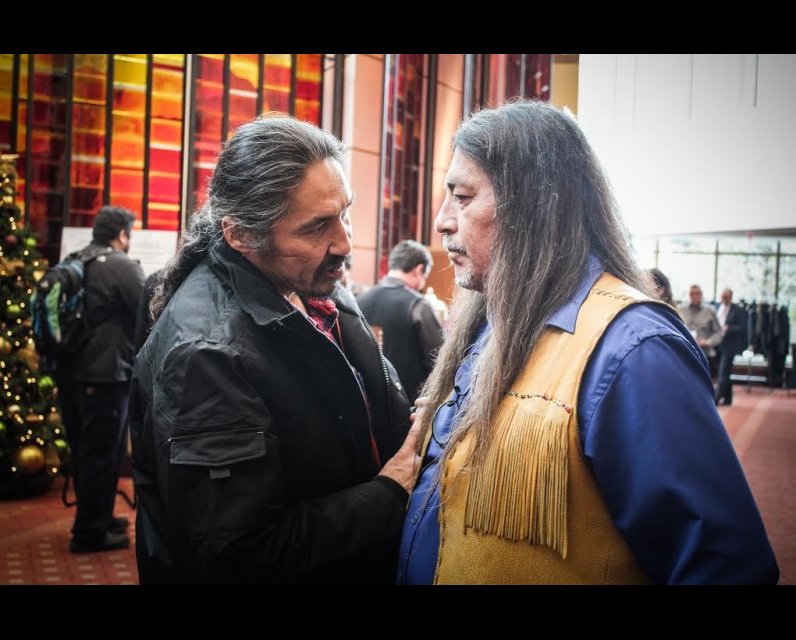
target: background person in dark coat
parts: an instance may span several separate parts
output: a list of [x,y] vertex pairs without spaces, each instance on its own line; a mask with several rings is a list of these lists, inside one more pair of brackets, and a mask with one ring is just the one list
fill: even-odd
[[137,522],[137,559],[141,583],[390,583],[394,578],[398,541],[416,465],[416,431],[409,432],[409,405],[396,376],[363,321],[353,296],[339,285],[344,258],[352,249],[349,213],[352,194],[342,168],[342,144],[327,132],[292,118],[260,118],[237,129],[220,156],[209,187],[207,204],[193,217],[191,231],[166,269],[151,301],[155,324],[136,361],[131,404],[131,429],[139,507]]
[[732,386],[730,378],[734,356],[741,353],[749,343],[746,328],[747,320],[746,311],[732,302],[733,291],[728,288],[721,293],[721,302],[717,309],[717,316],[724,332],[723,338],[717,347],[719,355],[718,381],[715,395],[716,405],[723,397],[725,405],[732,405]]
[[395,367],[409,399],[414,400],[418,395],[423,382],[432,370],[436,353],[443,340],[442,329],[430,304],[420,292],[425,286],[427,277],[433,264],[431,254],[425,246],[413,240],[404,240],[393,248],[389,257],[389,271],[376,287],[358,297],[357,301],[367,321],[382,330],[384,354]]
[[70,470],[74,478],[77,507],[70,548],[71,552],[88,552],[126,548],[130,543],[125,531],[129,523],[126,519],[113,517],[113,509],[119,472],[127,442],[126,419],[130,379],[134,355],[133,337],[136,308],[143,286],[144,274],[140,264],[127,256],[134,217],[133,213],[120,207],[103,206],[94,219],[92,242],[80,253],[103,253],[87,265],[85,279],[87,317],[91,330],[88,342],[73,358],[58,362],[56,372],[60,403],[72,454]]

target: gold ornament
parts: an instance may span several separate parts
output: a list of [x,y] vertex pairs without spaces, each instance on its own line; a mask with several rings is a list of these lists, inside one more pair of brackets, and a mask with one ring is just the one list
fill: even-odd
[[27,346],[17,351],[17,357],[32,371],[37,371],[39,368],[39,357],[34,347]]
[[33,475],[42,469],[45,463],[45,457],[43,452],[38,446],[28,445],[16,451],[14,455],[14,465],[18,470],[27,475]]
[[18,271],[24,271],[25,267],[25,261],[18,259],[14,260],[6,260],[4,266],[6,271],[11,274],[14,274]]
[[43,277],[45,273],[45,269],[35,269],[33,272],[33,276],[35,281],[38,282]]
[[55,427],[60,425],[62,421],[60,414],[57,412],[52,412],[47,415],[46,420],[47,424],[51,427]]
[[15,404],[8,406],[7,410],[9,417],[13,417],[12,418],[21,413],[21,409],[20,405],[16,404]]
[[12,345],[9,341],[2,337],[0,337],[0,356],[6,356],[11,353],[12,349]]
[[25,417],[25,421],[28,425],[32,426],[37,425],[42,422],[43,422],[44,418],[39,414],[34,413],[30,413]]

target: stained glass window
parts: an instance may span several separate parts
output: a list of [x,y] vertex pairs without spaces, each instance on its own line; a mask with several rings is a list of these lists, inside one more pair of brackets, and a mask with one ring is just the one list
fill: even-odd
[[[192,76],[187,82],[188,55],[184,54],[0,54],[0,152],[18,152],[18,204],[40,237],[42,250],[50,260],[58,257],[61,226],[91,226],[96,210],[108,203],[126,207],[137,213],[137,227],[176,231],[180,226],[183,195],[186,189],[191,210],[202,201],[223,140],[262,111],[279,110],[319,124],[321,107],[321,54],[191,54]],[[186,121],[186,86],[191,88],[192,121]],[[188,155],[185,148],[185,139],[191,140]],[[29,68],[34,69],[29,84]]]

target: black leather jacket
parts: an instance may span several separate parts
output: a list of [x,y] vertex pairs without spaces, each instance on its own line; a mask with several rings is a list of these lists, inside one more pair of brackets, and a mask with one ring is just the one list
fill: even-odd
[[[376,475],[369,428],[369,414],[382,465],[398,450],[409,428],[408,403],[393,368],[382,356],[351,295],[340,288],[336,296],[345,354],[277,293],[257,269],[221,241],[191,273],[162,313],[135,362],[130,405],[135,481],[139,499],[137,523],[137,556],[141,583],[363,583],[392,582],[407,494],[396,482]],[[349,363],[363,376],[369,399],[369,409]]]

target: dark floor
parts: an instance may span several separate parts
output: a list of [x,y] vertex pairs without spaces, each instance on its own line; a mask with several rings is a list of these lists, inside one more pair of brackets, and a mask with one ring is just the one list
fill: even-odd
[[[734,405],[719,410],[735,446],[760,509],[780,566],[780,584],[796,584],[796,432],[796,391],[789,396],[784,391],[753,388],[749,391],[741,385],[735,387]],[[68,551],[74,508],[64,508],[59,495],[63,479],[58,479],[48,492],[36,498],[13,501],[0,501],[0,584],[134,584],[138,582],[134,553],[134,526],[130,528],[131,546],[128,550],[78,555]],[[120,496],[116,504],[116,514],[126,516],[134,523],[135,513]],[[132,480],[127,476],[120,481],[120,488],[132,495]]]

